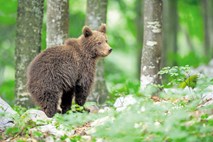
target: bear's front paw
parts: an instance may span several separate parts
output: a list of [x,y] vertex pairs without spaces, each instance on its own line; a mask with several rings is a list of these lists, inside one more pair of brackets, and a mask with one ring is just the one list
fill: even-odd
[[62,113],[62,109],[59,104],[57,107],[57,113]]
[[62,109],[57,109],[57,113],[62,113]]
[[75,98],[75,101],[78,105],[83,106],[85,104],[86,100],[86,98]]
[[48,109],[44,109],[45,114],[50,118],[52,118],[56,113],[56,111]]

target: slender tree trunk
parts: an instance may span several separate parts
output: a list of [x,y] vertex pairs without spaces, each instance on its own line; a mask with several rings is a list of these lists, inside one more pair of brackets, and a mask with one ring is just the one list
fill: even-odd
[[43,10],[44,0],[19,0],[18,3],[17,27],[16,36],[16,48],[15,52],[16,62],[16,73],[15,71],[16,84],[15,91],[17,99],[16,98],[16,103],[23,106],[31,106],[32,104],[29,98],[29,93],[27,92],[26,85],[26,69],[28,65],[35,56],[40,52],[41,46],[41,34],[42,26],[43,14]]
[[[172,61],[170,57],[176,55],[178,50],[177,43],[178,23],[177,3],[177,0],[163,0],[163,19],[164,23],[163,28],[163,43],[162,58],[162,62],[161,66],[171,66],[176,65],[176,61],[175,63],[174,58]],[[171,60],[168,60],[169,59]]]
[[136,29],[137,35],[137,46],[138,46],[137,50],[138,56],[137,54],[138,58],[137,56],[138,60],[137,61],[138,69],[137,69],[138,71],[137,76],[138,74],[138,78],[140,78],[140,74],[141,70],[140,72],[141,64],[141,57],[142,55],[141,48],[143,44],[143,8],[140,7],[143,7],[143,0],[136,0],[135,4],[136,16],[136,25],[137,31]]
[[0,66],[0,77],[1,75],[0,82],[0,88],[2,83],[3,83],[4,79],[4,73],[5,67],[4,66]]
[[141,88],[142,90],[150,84],[156,84],[160,83],[160,78],[159,80],[158,72],[160,69],[161,52],[162,40],[162,0],[144,0],[144,38],[142,54],[141,64],[141,76],[140,80],[141,84]]
[[204,52],[207,57],[212,58],[213,56],[213,28],[213,1],[211,0],[202,0],[203,13],[204,21],[204,29],[205,33],[204,37],[205,39],[204,48],[205,46],[204,50],[205,50]]
[[56,45],[62,45],[64,41],[68,36],[69,20],[69,1],[67,0],[47,0],[47,37],[46,39],[47,47],[50,47]]
[[188,46],[190,51],[195,53],[195,51],[193,43],[190,37],[190,35],[186,28],[182,27],[181,29],[180,27],[180,30],[185,36],[187,43]]
[[[107,0],[87,0],[87,12],[86,21],[86,25],[90,26],[93,29],[97,29],[101,24],[102,23],[106,23],[107,4]],[[99,60],[101,61],[98,61],[96,69],[96,76],[95,81],[94,88],[88,99],[90,101],[94,101],[98,103],[104,103],[107,97],[108,93],[106,85],[104,78],[104,60]]]

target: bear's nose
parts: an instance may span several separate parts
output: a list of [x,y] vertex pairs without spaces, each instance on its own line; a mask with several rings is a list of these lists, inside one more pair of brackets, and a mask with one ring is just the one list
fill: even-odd
[[109,49],[109,53],[113,52],[112,51],[112,49]]

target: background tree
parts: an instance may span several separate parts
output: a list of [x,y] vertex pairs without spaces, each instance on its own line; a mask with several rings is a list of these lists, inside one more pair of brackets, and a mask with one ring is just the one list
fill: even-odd
[[204,34],[205,39],[204,43],[205,55],[209,56],[208,57],[208,58],[212,58],[213,56],[213,28],[213,1],[211,0],[202,0],[203,13],[204,25],[204,30],[205,36]]
[[[107,0],[87,0],[86,23],[86,25],[90,26],[93,29],[97,29],[101,24],[102,23],[106,23],[107,4]],[[108,94],[107,88],[106,85],[104,78],[104,60],[99,60],[97,64],[96,73],[96,77],[95,81],[94,88],[88,99],[88,100],[98,102],[98,103],[102,103],[105,101]]]
[[[178,48],[177,47],[177,43],[178,25],[178,21],[177,4],[177,0],[163,0],[163,24],[163,42],[162,59],[162,66],[171,66],[176,65],[175,58],[171,59],[171,57],[175,57],[175,56],[177,53]],[[169,59],[171,60],[168,60]]]
[[142,33],[143,29],[143,0],[136,0],[135,2],[136,18],[135,17],[136,25],[136,30],[137,28],[136,32],[137,44],[138,61],[137,59],[138,63],[137,63],[138,65],[138,79],[140,76],[141,61],[142,51],[141,53],[141,48],[143,44],[143,31]]
[[69,4],[68,0],[47,0],[47,37],[46,39],[47,47],[50,47],[55,45],[59,45],[63,44],[64,40],[68,37],[69,17]]
[[160,69],[161,52],[162,40],[162,0],[144,0],[144,39],[142,52],[141,67],[141,76],[140,80],[141,84],[141,89],[144,89],[147,85],[160,83],[160,78],[159,80],[158,72]]
[[15,91],[17,99],[16,100],[17,104],[25,106],[28,106],[32,104],[29,100],[29,95],[26,89],[26,69],[28,65],[35,56],[40,52],[41,46],[41,31],[42,27],[43,11],[44,0],[29,0],[31,1],[23,0],[19,0],[18,3],[17,21],[16,38],[16,47],[15,54],[16,60],[15,83],[16,81]]

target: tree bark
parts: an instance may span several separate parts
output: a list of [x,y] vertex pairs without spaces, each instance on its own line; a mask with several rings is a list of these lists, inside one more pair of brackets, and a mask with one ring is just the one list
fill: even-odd
[[168,60],[171,56],[177,54],[178,49],[177,44],[178,23],[177,3],[177,0],[163,0],[163,19],[164,23],[163,28],[163,43],[162,58],[162,62],[161,66],[171,66],[176,65],[176,61],[175,63],[174,59],[172,60]]
[[137,75],[138,79],[140,78],[140,74],[141,70],[140,72],[141,64],[141,57],[142,55],[141,48],[143,44],[143,31],[142,33],[143,29],[143,8],[140,7],[143,7],[143,1],[141,0],[136,0],[135,3],[136,17],[135,22],[136,20],[136,27],[137,31],[136,29],[137,37],[137,47],[138,45],[137,51],[138,55],[137,56],[137,66],[138,64],[137,68],[138,67],[137,71],[138,69]]
[[158,73],[160,69],[161,52],[162,42],[162,0],[144,0],[144,38],[141,63],[141,76],[140,80],[141,84],[141,90],[142,90],[148,86],[146,85],[152,84],[156,84],[160,83],[160,81]]
[[30,101],[29,97],[29,93],[27,92],[26,85],[26,69],[28,65],[35,56],[40,52],[41,46],[41,32],[42,28],[43,12],[43,8],[44,0],[19,0],[18,3],[17,21],[16,38],[16,47],[15,51],[16,63],[16,70],[15,75],[16,81],[15,92],[17,99],[16,98],[16,103],[23,106],[31,106],[32,104]]
[[69,1],[67,0],[47,0],[47,37],[46,39],[47,47],[50,47],[56,45],[62,45],[64,41],[68,36],[69,20]]
[[[90,26],[93,29],[97,29],[101,24],[102,23],[106,23],[107,4],[107,0],[87,0],[87,10],[86,21],[86,25]],[[94,101],[98,103],[104,103],[107,97],[108,93],[106,85],[104,78],[104,60],[99,60],[97,64],[96,70],[96,74],[94,88],[88,99],[90,101]]]
[[205,39],[204,48],[205,46],[204,51],[205,54],[209,59],[213,57],[213,39],[212,41],[213,37],[213,25],[212,27],[213,23],[213,1],[211,0],[202,0],[203,13],[204,21],[204,30],[205,34],[204,37]]

